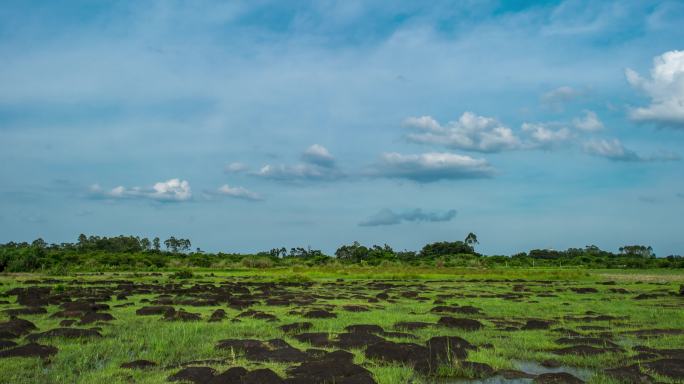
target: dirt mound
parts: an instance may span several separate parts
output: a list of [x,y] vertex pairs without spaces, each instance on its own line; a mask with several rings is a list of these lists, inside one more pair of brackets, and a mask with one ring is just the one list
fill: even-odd
[[396,343],[388,341],[382,341],[368,347],[365,351],[365,356],[371,359],[382,360],[388,362],[394,362],[412,364],[425,360],[429,357],[429,352],[428,348],[412,343]]
[[439,336],[437,337],[433,337],[427,341],[426,345],[430,352],[431,360],[439,360],[450,361],[455,359],[458,360],[462,360],[466,358],[468,354],[468,350],[473,350],[477,348],[475,347],[465,340],[456,336]]
[[116,319],[109,313],[87,312],[81,319],[79,323],[82,324],[89,324],[100,321],[104,322],[108,321],[112,321]]
[[4,349],[16,346],[17,344],[18,343],[8,340],[0,340],[0,349]]
[[170,321],[197,321],[201,320],[201,314],[187,312],[181,309],[181,310],[173,312],[166,312],[164,315],[163,320]]
[[551,326],[552,322],[550,321],[541,320],[535,319],[529,319],[526,323],[521,329],[524,330],[540,330],[547,329]]
[[378,325],[368,324],[353,324],[355,325],[350,325],[344,328],[347,332],[360,333],[364,333],[379,334],[384,333],[384,329]]
[[621,367],[609,369],[604,370],[605,373],[621,382],[635,384],[649,384],[653,383],[652,377],[648,375],[641,372],[637,364],[631,366],[625,367]]
[[505,370],[500,370],[496,372],[496,374],[501,375],[504,379],[508,380],[523,379],[532,379],[536,377],[536,375],[531,374],[521,371],[517,370],[503,369]]
[[33,330],[37,329],[35,325],[31,322],[27,320],[16,318],[14,318],[6,322],[0,323],[0,338],[13,339],[24,335],[29,333]]
[[646,368],[647,370],[655,373],[660,375],[679,380],[684,379],[684,359],[660,359],[662,360],[651,361],[653,362],[642,363],[642,367]]
[[355,305],[345,305],[341,307],[346,311],[351,312],[367,312],[371,310],[368,307]]
[[220,341],[215,348],[222,349],[232,349],[236,351],[244,353],[245,357],[250,360],[257,361],[288,362],[299,362],[306,361],[310,355],[293,347],[281,339],[273,339],[266,342],[250,339],[229,339]]
[[440,318],[437,324],[443,326],[450,328],[456,328],[466,330],[477,330],[483,327],[483,324],[476,320],[463,318],[455,318],[446,316]]
[[37,357],[46,358],[55,354],[58,352],[58,348],[51,346],[46,346],[34,343],[29,344],[25,345],[4,350],[0,351],[0,358],[13,357]]
[[214,378],[215,370],[209,367],[189,367],[185,368],[171,376],[166,380],[171,381],[188,381],[197,384],[204,384],[210,382]]
[[576,355],[589,356],[596,355],[604,353],[609,352],[609,350],[586,345],[577,345],[552,351],[552,353],[559,355]]
[[245,368],[241,367],[233,367],[222,373],[212,378],[207,384],[224,384],[235,383],[239,384],[242,382],[242,378],[249,372]]
[[170,306],[146,306],[136,310],[136,315],[146,316],[149,315],[164,315],[170,312],[171,313],[175,312],[174,307]]
[[279,327],[279,329],[286,333],[304,331],[309,329],[313,327],[313,324],[309,322],[295,322],[297,323],[286,324]]
[[216,309],[211,315],[208,321],[211,322],[219,322],[226,318],[226,312],[222,309]]
[[327,383],[350,384],[374,384],[375,382],[370,372],[366,369],[360,366],[353,364],[353,355],[342,351],[337,351],[328,353],[318,360],[305,362],[296,367],[286,370],[291,377],[285,381],[289,384],[310,384]]
[[568,373],[562,372],[556,373],[547,373],[541,374],[536,377],[533,382],[536,384],[582,384],[585,382],[580,379]]
[[92,337],[101,338],[102,336],[97,330],[91,329],[65,328],[55,328],[45,332],[32,334],[27,336],[26,339],[30,341],[35,341],[39,339],[46,338],[62,337],[65,338],[87,338]]
[[47,310],[42,307],[24,307],[26,308],[21,308],[9,309],[2,311],[9,316],[35,315],[42,314],[46,314]]
[[310,344],[316,347],[328,347],[333,345],[333,342],[329,338],[329,334],[327,333],[315,332],[317,333],[301,333],[292,337],[301,342],[305,342]]
[[342,333],[337,336],[338,341],[334,344],[341,348],[347,349],[352,348],[358,348],[380,342],[385,340],[383,338],[371,333],[361,332],[353,332],[349,333]]
[[394,324],[394,329],[414,330],[426,328],[430,326],[435,325],[434,324],[423,322],[399,322]]
[[144,369],[148,368],[155,367],[157,364],[151,361],[145,360],[137,360],[130,362],[121,364],[119,368],[130,369]]
[[336,318],[337,316],[336,314],[325,310],[312,310],[307,312],[302,315],[306,318]]

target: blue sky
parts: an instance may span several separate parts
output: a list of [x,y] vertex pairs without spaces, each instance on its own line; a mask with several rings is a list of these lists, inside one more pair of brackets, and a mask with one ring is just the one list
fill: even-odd
[[308,245],[332,252],[343,243],[389,244],[398,249],[418,249],[426,242],[463,239],[469,231],[477,233],[483,253],[508,254],[533,248],[563,248],[593,244],[609,250],[631,243],[651,244],[658,255],[684,254],[681,218],[684,213],[684,28],[684,3],[677,1],[500,1],[287,1],[3,2],[0,20],[0,242],[43,238],[50,242],[74,241],[79,233],[107,235],[182,236],[206,250],[251,251]]

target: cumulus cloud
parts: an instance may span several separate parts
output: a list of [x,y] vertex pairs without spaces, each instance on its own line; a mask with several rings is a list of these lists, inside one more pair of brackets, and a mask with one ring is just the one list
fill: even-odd
[[649,80],[642,77],[632,69],[625,70],[627,81],[635,88],[640,90],[650,97],[651,101],[650,105],[636,108],[631,110],[630,115],[634,121],[650,122],[665,126],[669,126],[684,129],[684,51],[676,51],[667,52],[654,58]]
[[600,120],[595,112],[588,110],[584,111],[584,117],[580,118],[574,118],[573,123],[576,129],[587,132],[593,132],[598,131],[604,128],[603,124]]
[[386,153],[382,155],[381,160],[372,173],[374,176],[393,178],[402,178],[424,183],[447,179],[462,179],[491,177],[494,172],[493,167],[484,159],[479,159],[468,156],[449,153],[430,152],[432,153],[414,154]]
[[232,187],[226,184],[217,189],[216,193],[220,195],[240,199],[254,201],[259,201],[264,199],[260,195],[241,186]]
[[558,124],[548,123],[523,123],[521,130],[529,135],[529,142],[525,143],[527,148],[550,148],[562,142],[569,141],[572,137],[570,130],[565,127],[555,128],[553,126]]
[[318,144],[314,144],[307,148],[304,152],[302,156],[305,162],[323,167],[333,167],[335,164],[335,158],[331,154],[324,146]]
[[584,143],[584,149],[586,153],[616,161],[638,162],[661,161],[677,161],[681,159],[678,155],[670,153],[661,153],[648,156],[643,156],[632,150],[627,148],[617,139],[607,140],[609,139],[599,139],[595,140],[590,140]]
[[108,190],[102,188],[98,183],[90,187],[90,193],[92,197],[100,198],[113,199],[140,198],[166,202],[174,202],[187,201],[192,198],[192,194],[190,186],[187,181],[175,178],[170,180],[155,183],[152,187],[142,188],[144,187],[135,187],[129,188],[122,186],[118,186]]
[[247,171],[249,169],[248,165],[245,164],[241,162],[233,162],[225,166],[224,171],[227,173],[239,173]]
[[481,152],[500,152],[506,150],[516,149],[520,147],[520,141],[513,131],[494,118],[479,116],[471,112],[464,112],[457,121],[452,121],[444,125],[439,124],[435,119],[429,116],[411,117],[404,121],[404,126],[420,131],[416,133],[412,133],[407,136],[411,142],[443,145],[450,148]]
[[396,213],[389,209],[383,209],[358,224],[361,226],[378,226],[395,225],[404,222],[444,222],[452,220],[456,216],[457,212],[456,210],[450,210],[442,212],[425,212],[420,209],[416,209],[400,213]]

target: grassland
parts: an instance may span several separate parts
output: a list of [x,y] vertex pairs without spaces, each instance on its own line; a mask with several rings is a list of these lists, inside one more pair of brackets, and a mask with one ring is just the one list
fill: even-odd
[[[493,377],[502,382],[523,370],[534,375],[510,382],[565,382],[539,373],[565,371],[589,383],[636,382],[682,383],[681,369],[664,367],[662,361],[684,362],[684,297],[679,294],[684,275],[674,270],[637,271],[552,269],[421,269],[356,267],[330,268],[323,267],[256,270],[195,271],[192,277],[182,279],[176,274],[97,273],[62,276],[27,274],[0,274],[0,324],[11,324],[13,314],[34,324],[35,328],[5,338],[7,348],[0,350],[0,356],[31,341],[58,349],[43,357],[0,357],[0,383],[160,383],[189,367],[209,367],[217,374],[237,366],[252,371],[268,368],[289,383],[326,381],[314,372],[315,366],[347,367],[358,375],[329,377],[335,383],[447,383],[465,379],[482,380]],[[447,351],[443,359],[422,354],[427,342],[436,336],[458,337],[473,346],[462,351]],[[221,340],[279,340],[288,343],[290,350],[277,343],[251,347],[218,348]],[[93,329],[95,334],[59,335],[39,334],[52,329]],[[370,331],[364,336],[344,328],[356,325],[378,325],[382,331]],[[351,361],[337,361],[324,353],[342,349],[352,353]],[[120,365],[139,360],[153,362],[153,367],[128,369]],[[310,328],[284,332],[280,326],[303,322],[310,323]],[[154,315],[139,315],[140,308],[165,307]],[[380,355],[371,353],[371,344],[384,338]],[[224,310],[225,318],[209,322],[217,310]],[[111,314],[89,322],[88,313]],[[391,353],[394,347],[412,351],[401,356]],[[44,308],[45,313],[28,314],[26,309]],[[424,325],[416,328],[396,325],[409,322]],[[419,367],[429,360],[430,369]],[[301,366],[299,374],[291,368]],[[347,334],[351,343],[344,343]]]

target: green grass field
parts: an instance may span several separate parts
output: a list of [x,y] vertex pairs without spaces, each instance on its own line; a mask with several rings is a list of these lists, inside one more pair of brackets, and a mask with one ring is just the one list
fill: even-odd
[[[249,369],[269,368],[283,378],[291,377],[287,370],[300,362],[257,361],[238,350],[216,349],[217,342],[226,339],[281,339],[302,352],[313,346],[279,329],[280,325],[306,321],[313,325],[304,332],[327,333],[332,341],[348,326],[360,324],[380,325],[385,331],[402,331],[408,335],[383,335],[385,341],[422,345],[433,336],[459,336],[478,348],[468,351],[467,361],[486,364],[494,374],[471,369],[458,359],[448,359],[432,372],[422,372],[409,363],[367,357],[364,346],[345,348],[354,354],[353,363],[369,371],[373,381],[384,384],[454,382],[465,379],[481,380],[504,370],[545,369],[538,364],[551,359],[561,366],[555,370],[569,372],[590,383],[630,381],[607,373],[603,370],[635,365],[655,382],[680,383],[684,380],[675,373],[651,368],[654,361],[684,359],[684,296],[678,295],[684,276],[676,271],[569,270],[563,269],[442,269],[388,269],[350,267],[338,268],[214,271],[196,271],[191,279],[176,279],[169,272],[159,275],[119,273],[48,276],[21,274],[0,276],[0,323],[11,320],[7,310],[28,307],[18,302],[17,288],[47,287],[51,288],[35,300],[49,300],[41,305],[48,313],[17,315],[35,324],[37,329],[9,340],[20,346],[26,344],[30,334],[56,329],[66,317],[53,317],[64,301],[90,301],[110,306],[101,312],[112,314],[114,320],[67,327],[82,329],[96,328],[103,337],[45,337],[37,340],[42,345],[56,346],[59,352],[49,357],[0,357],[0,383],[160,383],[187,366],[211,367],[218,373],[237,366]],[[198,321],[162,321],[162,315],[137,316],[137,309],[160,302],[201,316]],[[239,308],[229,302],[187,304],[217,295],[213,288],[223,286],[223,292],[240,289],[239,297],[252,299],[254,304]],[[441,317],[476,320],[482,327],[474,330],[437,325]],[[592,345],[596,354],[571,353],[558,355],[557,351],[575,345]],[[125,370],[120,364],[142,359],[157,363],[153,368]],[[396,322],[425,322],[431,325],[415,330],[395,329]],[[303,314],[312,309],[325,309],[336,318],[305,318]],[[476,308],[474,313],[449,313],[433,309],[437,307]],[[221,321],[207,322],[213,312],[222,308],[227,316]],[[257,311],[272,316],[271,321],[247,316],[245,311]],[[548,323],[541,329],[524,329],[530,319]],[[287,299],[290,303],[269,306],[268,298]],[[658,335],[644,335],[644,330],[668,330]],[[360,313],[342,307],[351,305],[367,309]],[[318,349],[333,351],[341,348],[333,345]],[[124,285],[129,294],[116,298]],[[589,293],[577,292],[576,288],[591,288]],[[77,313],[68,318],[77,319],[84,313]],[[651,348],[650,357],[642,348]],[[570,343],[557,341],[569,337]]]

